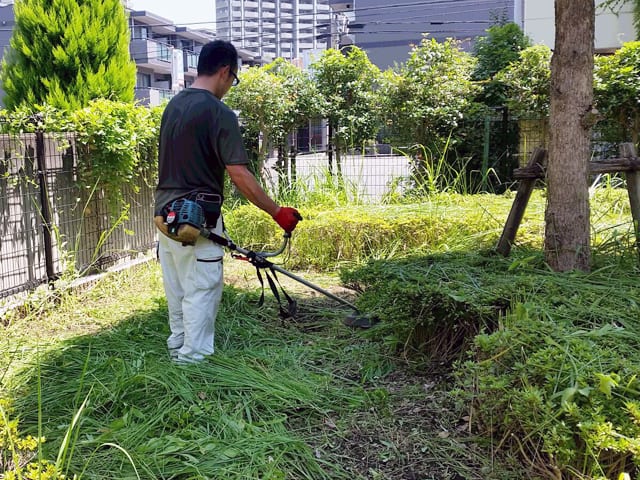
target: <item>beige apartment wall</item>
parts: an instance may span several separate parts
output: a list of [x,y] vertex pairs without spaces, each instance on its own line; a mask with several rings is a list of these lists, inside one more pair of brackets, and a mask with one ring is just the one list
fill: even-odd
[[[605,0],[596,0],[596,21],[595,44],[596,51],[610,51],[619,48],[623,43],[635,40],[636,38],[632,22],[632,7],[627,3],[617,15],[600,7]],[[553,48],[555,35],[554,6],[554,0],[527,0],[524,6],[524,31],[532,40],[534,44],[543,44]]]

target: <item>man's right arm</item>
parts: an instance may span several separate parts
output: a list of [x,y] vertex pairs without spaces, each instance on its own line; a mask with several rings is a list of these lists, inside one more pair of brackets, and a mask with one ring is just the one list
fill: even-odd
[[232,182],[240,192],[246,198],[252,203],[270,215],[285,231],[290,232],[294,229],[301,217],[297,210],[290,207],[281,207],[270,198],[258,183],[255,177],[243,163],[238,165],[227,165],[226,169]]
[[246,198],[252,203],[273,217],[276,215],[279,207],[264,191],[246,165],[243,164],[239,165],[227,165],[226,169],[232,182],[240,192]]

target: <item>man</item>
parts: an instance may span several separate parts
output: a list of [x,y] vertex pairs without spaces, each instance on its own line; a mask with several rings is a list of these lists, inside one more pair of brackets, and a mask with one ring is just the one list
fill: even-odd
[[[221,100],[233,85],[237,85],[238,56],[235,47],[229,42],[218,40],[205,44],[199,56],[197,78],[191,86],[177,94],[167,105],[161,121],[159,153],[159,177],[155,197],[155,215],[164,217],[165,221],[176,212],[168,212],[176,199],[194,200],[203,207],[207,227],[220,236],[223,232],[222,218],[219,213],[222,200],[225,170],[239,191],[252,203],[269,214],[286,232],[291,232],[302,218],[294,208],[278,206],[264,191],[248,168],[249,161],[244,148],[236,115]],[[222,247],[200,236],[192,245],[186,245],[165,235],[159,235],[158,255],[162,269],[165,292],[168,302],[170,334],[167,343],[171,357],[178,363],[190,363],[197,362],[214,353],[214,327],[223,287]]]

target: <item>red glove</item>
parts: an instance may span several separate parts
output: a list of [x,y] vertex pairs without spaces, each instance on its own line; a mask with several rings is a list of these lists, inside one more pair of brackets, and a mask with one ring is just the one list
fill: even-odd
[[277,212],[272,218],[278,223],[278,225],[282,228],[288,233],[292,232],[295,228],[297,224],[303,218],[295,208],[287,207],[280,207]]

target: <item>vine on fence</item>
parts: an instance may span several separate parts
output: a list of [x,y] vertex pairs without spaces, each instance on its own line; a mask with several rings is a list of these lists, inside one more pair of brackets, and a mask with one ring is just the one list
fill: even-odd
[[155,172],[157,156],[157,141],[161,112],[161,107],[152,108],[114,101],[100,99],[91,102],[89,106],[73,112],[57,110],[51,107],[37,107],[33,109],[20,109],[10,113],[5,111],[0,112],[0,117],[7,119],[2,125],[3,133],[13,134],[43,132],[53,135],[60,141],[61,148],[69,148],[69,143],[66,135],[74,133],[78,145],[83,148],[78,153],[78,182],[87,188],[92,188],[96,185],[104,192],[112,214],[116,215],[123,205],[122,187],[129,184],[135,188],[135,180],[142,174],[148,179],[151,172]]

